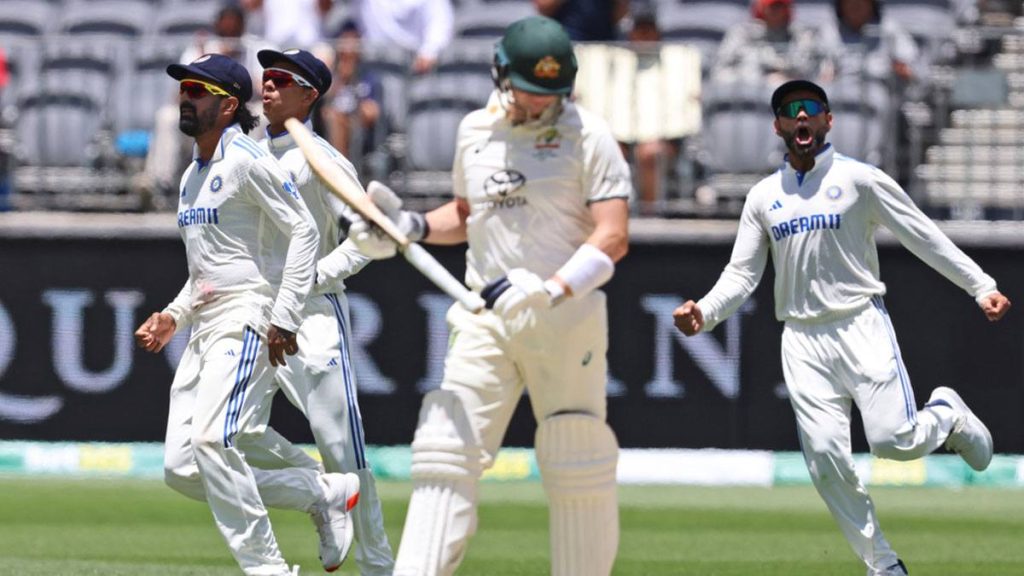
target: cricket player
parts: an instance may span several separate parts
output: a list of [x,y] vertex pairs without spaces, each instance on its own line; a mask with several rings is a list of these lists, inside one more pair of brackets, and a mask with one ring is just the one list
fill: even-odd
[[882,224],[917,256],[972,296],[990,321],[1000,320],[1011,304],[997,289],[996,282],[950,241],[891,178],[878,169],[837,153],[825,139],[833,123],[823,88],[804,79],[783,83],[771,97],[775,130],[788,147],[787,164],[754,186],[747,196],[730,262],[713,289],[698,302],[688,301],[674,311],[675,325],[687,336],[712,329],[738,309],[758,285],[770,251],[776,270],[774,291],[777,318],[785,323],[782,339],[782,359],[786,385],[797,420],[800,442],[813,482],[855,552],[866,563],[868,576],[902,576],[908,571],[882,533],[871,499],[857,476],[851,454],[850,417],[853,404],[860,410],[871,451],[878,457],[903,461],[921,458],[943,445],[959,454],[975,471],[986,469],[994,449],[989,431],[953,389],[939,386],[919,411],[883,299],[886,289],[880,278],[874,232]]
[[[359,252],[350,239],[338,244],[343,236],[338,223],[343,219],[351,221],[351,209],[335,197],[311,169],[302,152],[284,127],[285,120],[292,117],[303,119],[312,131],[310,116],[312,109],[331,86],[331,70],[307,50],[261,50],[257,56],[264,69],[262,89],[263,111],[269,122],[268,137],[260,145],[276,158],[295,183],[316,224],[320,236],[316,284],[307,300],[298,334],[299,352],[277,371],[276,380],[291,402],[307,416],[327,472],[354,472],[360,478],[360,505],[352,510],[351,517],[356,539],[356,560],[362,576],[391,576],[394,568],[393,556],[384,527],[380,502],[375,489],[375,481],[365,457],[364,433],[357,398],[356,384],[349,351],[351,333],[344,279],[360,270],[370,259]],[[354,166],[325,141],[317,136],[317,141],[350,179],[350,184],[362,190]]]
[[[495,48],[494,77],[498,88],[487,107],[468,114],[459,126],[453,172],[454,200],[424,215],[397,211],[392,192],[372,183],[368,192],[411,238],[434,244],[468,243],[466,283],[486,300],[489,309],[475,315],[457,304],[448,313],[451,334],[442,386],[424,397],[412,450],[413,489],[396,564],[396,576],[450,575],[458,568],[477,523],[477,485],[482,471],[493,464],[512,414],[526,387],[537,423],[536,454],[550,506],[551,573],[557,576],[607,576],[612,571],[619,538],[616,483],[618,444],[606,420],[607,325],[605,295],[598,289],[613,276],[615,264],[628,250],[628,203],[632,195],[630,171],[606,123],[568,100],[577,70],[572,44],[560,23],[536,15],[511,24]],[[395,254],[395,245],[362,220],[354,222],[349,234],[365,254],[383,258]]]
[[[295,186],[274,159],[245,134],[257,121],[244,105],[253,91],[248,71],[241,65],[221,55],[204,55],[187,65],[169,65],[167,74],[180,82],[180,130],[195,139],[194,160],[181,179],[178,224],[186,249],[189,278],[176,298],[162,311],[154,314],[135,332],[138,343],[148,351],[159,352],[178,329],[191,325],[192,331],[171,388],[165,455],[166,483],[191,498],[208,501],[217,526],[245,574],[253,576],[281,576],[292,573],[279,552],[265,506],[302,510],[320,519],[321,554],[331,554],[337,568],[352,537],[347,515],[359,498],[359,477],[353,474],[322,474],[308,467],[265,470],[249,466],[247,445],[265,448],[274,437],[261,434],[256,423],[272,398],[274,368],[299,350],[296,335],[307,293],[312,285],[319,238],[314,223]],[[289,237],[285,254],[275,253],[277,233]],[[257,454],[255,459],[272,459],[273,454]],[[272,281],[276,268],[281,280]]]

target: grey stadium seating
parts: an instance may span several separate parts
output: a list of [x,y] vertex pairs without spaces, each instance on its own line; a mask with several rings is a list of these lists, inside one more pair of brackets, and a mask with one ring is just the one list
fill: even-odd
[[147,3],[128,0],[97,0],[88,2],[72,3],[61,10],[57,31],[69,35],[97,37],[140,38],[149,30],[154,13],[153,7]]

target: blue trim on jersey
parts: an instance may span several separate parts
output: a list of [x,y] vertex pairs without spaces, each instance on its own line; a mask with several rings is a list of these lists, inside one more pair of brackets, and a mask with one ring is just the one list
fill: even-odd
[[357,469],[363,469],[367,467],[365,457],[365,440],[363,436],[363,427],[356,394],[357,394],[348,345],[346,338],[346,320],[339,300],[335,294],[325,294],[333,309],[338,323],[339,337],[339,346],[341,357],[341,369],[346,395],[346,400],[350,432],[354,454],[355,454]]
[[244,400],[247,387],[252,375],[259,349],[260,340],[256,332],[246,326],[244,333],[241,358],[237,367],[235,384],[229,398],[224,424],[224,445],[227,449],[233,446],[233,438],[238,430],[238,421]]
[[255,159],[259,156],[250,148],[249,148],[236,139],[232,144],[245,151]]
[[898,343],[896,339],[894,328],[881,296],[876,295],[871,297],[871,302],[884,319],[897,364],[897,371],[899,376],[904,397],[905,411],[908,421],[915,425],[917,424],[917,413],[913,390],[910,384],[909,376],[904,365]]
[[336,150],[327,142],[319,136],[315,136],[315,141],[322,146],[321,147],[325,149],[332,158],[337,158],[341,154]]
[[262,157],[263,153],[255,143],[247,142],[241,137],[236,137],[232,144],[238,146],[247,152],[255,158]]

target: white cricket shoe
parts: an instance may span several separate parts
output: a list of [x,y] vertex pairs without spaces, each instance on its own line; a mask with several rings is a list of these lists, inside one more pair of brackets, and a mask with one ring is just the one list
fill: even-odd
[[870,568],[867,572],[867,576],[907,576],[908,572],[905,565],[901,560],[897,559],[897,563],[880,571],[876,571]]
[[350,473],[328,473],[320,476],[320,480],[325,489],[325,500],[309,514],[318,532],[320,541],[319,548],[320,558],[325,571],[332,572],[340,567],[348,555],[353,539],[353,526],[348,513],[358,503],[360,484],[358,475]]
[[946,448],[960,455],[967,464],[976,471],[984,471],[990,463],[993,455],[993,442],[992,437],[988,429],[980,419],[972,412],[956,391],[947,387],[939,387],[934,390],[926,406],[932,405],[936,403],[944,403],[953,408],[955,416],[954,425],[945,444]]

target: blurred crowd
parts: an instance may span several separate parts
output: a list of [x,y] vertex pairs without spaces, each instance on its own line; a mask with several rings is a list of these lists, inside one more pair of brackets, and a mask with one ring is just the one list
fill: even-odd
[[[931,65],[948,57],[949,38],[955,27],[976,22],[985,7],[969,0],[912,1],[908,0],[762,0],[620,0],[246,0],[198,2],[163,0],[162,10],[190,11],[195,6],[217,3],[210,22],[194,31],[177,61],[188,62],[206,52],[232,56],[249,69],[258,88],[262,71],[255,55],[260,48],[309,48],[334,70],[332,89],[320,106],[313,124],[333,145],[378,179],[409,167],[396,164],[393,156],[420,142],[393,138],[409,129],[392,100],[407,97],[411,79],[430,76],[460,41],[494,42],[506,23],[533,12],[559,19],[575,42],[618,46],[619,51],[588,50],[580,43],[581,74],[576,96],[607,116],[634,170],[640,210],[659,211],[659,203],[671,194],[694,195],[694,190],[708,173],[759,172],[779,159],[773,139],[752,137],[734,120],[745,106],[765,115],[766,95],[783,81],[798,77],[814,79],[839,96],[865,104],[864,122],[882,123],[880,136],[857,134],[846,138],[856,149],[846,152],[878,164],[893,156],[901,120],[894,113],[904,101],[927,99]],[[172,191],[189,152],[176,128],[176,101],[169,90],[146,138],[142,185],[157,191]],[[407,58],[400,67],[394,62],[366,64],[366,48],[397,50]],[[12,89],[3,61],[5,27],[0,6],[0,103],[13,101],[1,94]],[[916,16],[915,5],[943,6],[940,20]],[[477,76],[486,76],[486,61],[471,67]],[[734,119],[723,123],[714,116],[724,110]],[[249,106],[260,111],[259,89]],[[406,80],[388,85],[396,70]],[[450,121],[433,129],[455,131]],[[743,158],[746,145],[757,159]],[[676,49],[688,45],[690,54]]]

